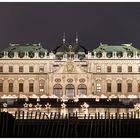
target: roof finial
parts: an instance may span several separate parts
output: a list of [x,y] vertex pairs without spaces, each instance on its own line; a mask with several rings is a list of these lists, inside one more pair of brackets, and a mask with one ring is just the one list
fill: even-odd
[[78,44],[78,33],[76,31],[76,44]]
[[63,34],[63,44],[65,44],[66,40],[65,35],[65,31]]

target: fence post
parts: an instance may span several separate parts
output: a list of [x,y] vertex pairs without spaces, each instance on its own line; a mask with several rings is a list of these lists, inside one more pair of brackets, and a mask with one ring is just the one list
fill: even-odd
[[125,119],[124,116],[124,112],[123,115],[123,119]]
[[96,135],[97,123],[97,114],[95,112],[95,119],[94,132],[94,137],[98,136]]
[[119,138],[121,135],[121,117],[119,113]]
[[92,136],[92,132],[93,124],[93,117],[91,115],[91,120],[90,131],[89,138],[93,137]]
[[133,112],[131,112],[131,119],[133,119]]
[[35,121],[37,119],[37,115],[38,115],[36,111],[35,113]]
[[118,127],[117,128],[118,124],[117,121],[118,115],[119,114],[115,113],[115,135],[116,133],[115,137],[117,137],[118,133],[117,129]]
[[77,117],[77,110],[76,112],[76,119]]
[[84,116],[84,119],[86,119],[86,113]]
[[67,113],[65,116],[65,119],[67,119]]
[[106,123],[106,115],[107,113],[105,111],[105,138],[106,136],[106,128],[107,130]]
[[58,118],[59,120],[61,116],[60,112],[59,111]]
[[88,119],[90,119],[90,114],[89,112]]
[[139,110],[138,112],[138,120],[139,118]]
[[71,115],[70,114],[69,112],[69,119]]
[[52,118],[52,113],[51,111],[50,118],[51,120]]
[[110,131],[111,127],[110,120],[110,112],[108,112],[108,128],[109,126],[108,131],[108,137],[110,137]]
[[98,111],[98,119],[100,119],[100,113]]
[[56,118],[56,113],[55,111],[54,118],[55,120]]

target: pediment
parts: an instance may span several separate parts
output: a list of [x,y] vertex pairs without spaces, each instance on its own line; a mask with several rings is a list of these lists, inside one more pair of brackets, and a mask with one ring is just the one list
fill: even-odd
[[57,70],[52,73],[79,73],[77,74],[82,73],[88,73],[88,71],[84,69],[83,69],[78,65],[74,62],[67,62],[65,63]]

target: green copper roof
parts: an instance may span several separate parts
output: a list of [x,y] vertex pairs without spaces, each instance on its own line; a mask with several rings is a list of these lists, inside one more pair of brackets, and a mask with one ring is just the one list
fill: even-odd
[[9,47],[8,47],[1,51],[4,52],[2,51],[11,52],[34,52],[32,53],[39,52],[48,52],[48,50],[43,48],[42,46],[37,44],[29,45],[25,45],[13,44],[9,44]]
[[139,52],[140,54],[140,50],[139,50],[132,46],[132,44],[126,44],[118,45],[114,45],[100,44],[101,45],[92,51],[94,52],[98,52],[96,53],[101,52],[134,52],[132,53]]
[[83,53],[87,53],[87,49],[86,49],[82,46],[78,44],[75,43],[75,44],[64,43],[66,44],[62,44],[55,49],[54,52],[54,53],[58,54],[62,54],[66,52],[71,52],[69,51],[76,53],[82,52]]

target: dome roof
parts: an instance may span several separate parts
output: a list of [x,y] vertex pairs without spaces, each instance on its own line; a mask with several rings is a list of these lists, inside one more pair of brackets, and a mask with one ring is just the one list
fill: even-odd
[[55,54],[63,54],[67,52],[71,52],[69,51],[79,54],[84,54],[88,52],[87,48],[86,50],[85,47],[75,43],[71,44],[69,43],[65,43],[60,45],[53,51]]

